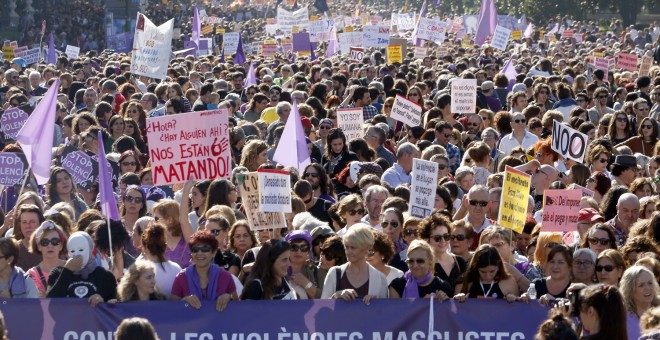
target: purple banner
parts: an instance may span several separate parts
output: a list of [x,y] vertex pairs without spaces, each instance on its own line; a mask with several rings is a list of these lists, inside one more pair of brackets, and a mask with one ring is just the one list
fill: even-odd
[[84,184],[88,181],[93,171],[93,163],[90,156],[88,156],[85,152],[79,151],[75,151],[70,153],[63,157],[61,162],[63,168],[67,170],[72,176],[75,184],[83,186],[85,188]]
[[17,134],[26,122],[28,118],[28,114],[24,111],[18,107],[14,107],[8,109],[4,111],[0,119],[1,129],[5,137],[5,140],[11,140],[15,139]]
[[302,33],[296,33],[292,35],[293,50],[294,52],[305,51],[310,51],[310,46],[311,48],[309,33],[304,32]]
[[[178,340],[183,339],[253,339],[265,340],[288,339],[348,340],[371,339],[428,339],[429,315],[429,299],[410,300],[404,299],[374,301],[368,306],[358,301],[350,303],[334,300],[266,301],[232,301],[224,312],[217,312],[213,303],[203,303],[200,310],[193,309],[182,302],[142,302],[103,304],[95,308],[90,307],[86,301],[74,299],[9,299],[0,301],[0,309],[4,315],[11,339],[112,339],[114,331],[123,318],[138,316],[149,319],[162,339]],[[546,318],[548,310],[536,302],[507,304],[504,300],[491,301],[474,299],[461,304],[452,300],[442,303],[434,300],[434,339],[488,339],[511,340],[533,339],[539,325]]]
[[0,155],[0,185],[5,186],[13,186],[13,185],[21,184],[27,169],[27,163],[23,153],[19,154],[10,152],[2,152]]
[[120,33],[107,37],[106,42],[108,49],[112,49],[119,53],[127,53],[132,50],[133,42],[133,34],[127,32],[123,32],[125,33]]

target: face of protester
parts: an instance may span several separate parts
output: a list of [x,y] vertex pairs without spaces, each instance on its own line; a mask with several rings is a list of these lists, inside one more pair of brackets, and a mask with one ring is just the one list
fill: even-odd
[[141,178],[141,181],[142,185],[149,186],[153,186],[153,177],[150,171],[149,173],[145,173]]
[[363,261],[366,259],[369,252],[369,246],[359,246],[344,242],[345,251],[348,262],[358,262]]
[[596,229],[589,237],[589,248],[596,253],[596,255],[600,254],[604,250],[611,248],[610,243],[609,235],[605,230]]
[[138,214],[144,205],[144,201],[143,197],[141,193],[135,190],[131,190],[126,193],[124,200],[124,206],[127,213],[132,214]]
[[41,252],[43,258],[55,259],[59,257],[59,255],[63,248],[63,242],[60,237],[58,233],[54,230],[48,230],[44,232],[41,242],[37,243],[38,250]]
[[439,255],[446,253],[449,247],[449,240],[445,240],[445,237],[449,235],[449,229],[445,226],[436,226],[432,231],[430,235],[429,244],[434,248],[436,255],[436,259],[438,259]]
[[410,272],[414,278],[419,279],[424,278],[427,274],[431,273],[434,267],[434,264],[426,251],[418,248],[418,249],[413,250],[407,254],[407,259],[406,261],[409,267]]
[[191,263],[200,268],[204,268],[208,267],[213,260],[216,253],[218,249],[213,249],[211,245],[204,243],[200,242],[195,244],[190,247],[191,255]]
[[205,197],[197,187],[193,187],[191,191],[191,200],[193,208],[198,208],[202,207],[205,201]]
[[237,227],[233,236],[233,244],[235,249],[239,252],[245,252],[253,246],[252,241],[250,235],[250,230],[242,226]]
[[85,119],[79,119],[78,122],[78,128],[80,132],[81,133],[87,130],[90,126],[91,125],[90,122]]
[[148,295],[154,293],[155,291],[156,282],[154,270],[151,268],[147,268],[141,273],[138,279],[135,283],[137,291],[144,295]]
[[346,221],[346,225],[349,226],[359,222],[365,214],[365,210],[363,206],[360,204],[342,214],[342,218]]
[[467,234],[465,228],[455,228],[451,234],[452,238],[450,242],[451,252],[457,254],[462,254],[468,251],[469,247],[472,243],[472,239],[467,237]]
[[520,114],[515,114],[512,119],[511,124],[512,129],[517,132],[521,131],[526,129],[526,119],[524,115]]
[[24,236],[23,240],[30,240],[33,233],[39,226],[39,216],[34,212],[23,212],[20,216],[20,224],[21,232]]
[[386,211],[381,217],[381,226],[383,229],[383,233],[387,235],[389,239],[393,242],[399,240],[401,236],[402,222],[398,219],[397,215],[392,211]]
[[596,269],[596,273],[599,284],[600,283],[616,286],[618,286],[621,277],[623,273],[623,269],[616,266],[612,260],[606,257],[603,257],[597,261]]
[[114,123],[111,128],[111,133],[114,135],[120,135],[124,133],[125,124],[123,120],[121,119],[117,119]]
[[59,196],[67,196],[71,194],[73,188],[73,184],[71,178],[68,174],[61,170],[56,176],[55,190]]
[[134,123],[123,123],[124,128],[123,129],[123,133],[128,136],[133,136],[133,135],[135,131],[135,127]]
[[290,259],[291,252],[288,250],[278,256],[273,265],[273,272],[276,278],[279,279],[283,278],[287,276],[288,270],[291,264]]
[[636,202],[631,200],[627,200],[622,202],[617,205],[617,210],[618,222],[624,227],[629,227],[638,220],[640,206],[638,201]]
[[224,248],[227,242],[228,230],[226,229],[223,230],[219,224],[215,222],[207,221],[205,225],[205,229],[212,233],[218,241],[221,249],[225,249]]
[[332,140],[331,141],[330,146],[332,150],[333,153],[337,154],[341,153],[344,147],[344,143],[342,139],[341,138],[337,138]]
[[595,264],[592,259],[590,255],[586,253],[583,253],[573,258],[572,273],[576,280],[582,282],[591,282],[594,274],[595,274]]
[[636,279],[634,288],[633,293],[633,300],[636,306],[651,306],[654,298],[658,293],[653,282],[654,279],[652,275],[647,272],[641,272]]
[[167,93],[168,99],[178,98],[178,96],[177,91],[173,88],[168,88]]
[[512,250],[510,244],[508,243],[504,240],[498,237],[494,237],[489,240],[489,244],[496,248],[501,258],[505,261],[507,261],[512,255]]
[[134,156],[128,156],[121,161],[120,165],[122,174],[127,173],[135,173],[137,168],[137,162]]
[[498,266],[494,265],[490,265],[482,268],[478,268],[479,275],[480,279],[481,282],[491,284],[489,283],[493,283],[493,281],[498,271]]
[[571,269],[571,264],[567,262],[567,260],[562,253],[556,253],[551,260],[547,262],[546,267],[546,274],[550,275],[552,279],[556,280],[560,280],[569,277]]

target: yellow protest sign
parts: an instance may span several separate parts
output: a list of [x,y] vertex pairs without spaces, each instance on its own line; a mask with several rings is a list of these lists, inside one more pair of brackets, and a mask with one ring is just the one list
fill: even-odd
[[315,21],[319,20],[319,17],[316,15],[312,15],[309,20],[311,21]]
[[213,25],[203,25],[201,31],[202,35],[207,35],[212,33],[213,31]]
[[300,29],[298,26],[292,26],[292,34],[299,33]]
[[388,64],[398,63],[402,63],[403,62],[402,51],[401,45],[389,45],[387,49],[387,56]]
[[602,57],[604,56],[604,52],[598,51],[594,51],[593,53],[594,57]]
[[12,46],[5,46],[2,48],[3,58],[6,60],[11,60],[15,58],[14,51],[16,47]]
[[353,32],[354,30],[355,29],[351,26],[347,26],[349,27],[345,27],[344,32]]
[[514,40],[523,38],[522,37],[522,31],[520,30],[513,30],[511,33],[510,39]]
[[223,34],[225,33],[225,29],[223,28],[217,27],[215,31],[216,34]]
[[503,183],[498,220],[498,224],[517,232],[521,232],[524,226],[527,213],[528,203],[528,199],[531,183],[531,176],[523,172],[507,166],[505,170],[505,174]]

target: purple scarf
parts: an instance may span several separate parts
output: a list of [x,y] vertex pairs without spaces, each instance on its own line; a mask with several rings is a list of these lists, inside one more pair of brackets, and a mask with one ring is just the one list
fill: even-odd
[[405,280],[406,278],[406,283],[403,294],[403,298],[419,298],[418,284],[426,282],[432,278],[432,274],[428,273],[425,277],[418,279],[413,277],[412,273],[408,270],[404,275]]
[[217,286],[220,274],[223,269],[214,263],[211,263],[208,274],[209,280],[206,290],[206,295],[205,299],[202,291],[200,279],[195,265],[191,265],[184,269],[189,289],[190,294],[193,294],[201,300],[217,301],[216,300],[218,296],[217,291]]

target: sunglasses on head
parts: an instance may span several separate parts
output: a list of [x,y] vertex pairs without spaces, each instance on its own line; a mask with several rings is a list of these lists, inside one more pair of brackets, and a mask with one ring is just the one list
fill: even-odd
[[57,237],[55,238],[48,239],[46,238],[42,239],[39,244],[43,247],[45,247],[50,246],[48,245],[56,246],[60,245],[62,241],[59,237]]
[[198,253],[201,252],[205,253],[209,253],[212,251],[212,247],[209,245],[204,245],[202,246],[194,246],[190,248],[192,254]]
[[610,245],[610,240],[608,239],[599,238],[591,237],[593,238],[588,238],[588,240],[590,243],[595,245],[599,244],[605,246]]
[[450,241],[451,239],[451,235],[447,233],[446,234],[438,235],[433,235],[429,238],[439,243],[439,242],[444,239],[444,241]]
[[482,207],[486,207],[488,205],[488,201],[468,200],[469,204],[473,206],[477,206],[478,205]]
[[601,272],[604,270],[607,272],[612,272],[616,267],[612,265],[596,265],[595,267],[595,271],[597,272]]
[[380,223],[383,229],[385,229],[389,227],[393,227],[391,228],[395,229],[399,227],[399,223],[397,222],[392,222],[384,221]]

